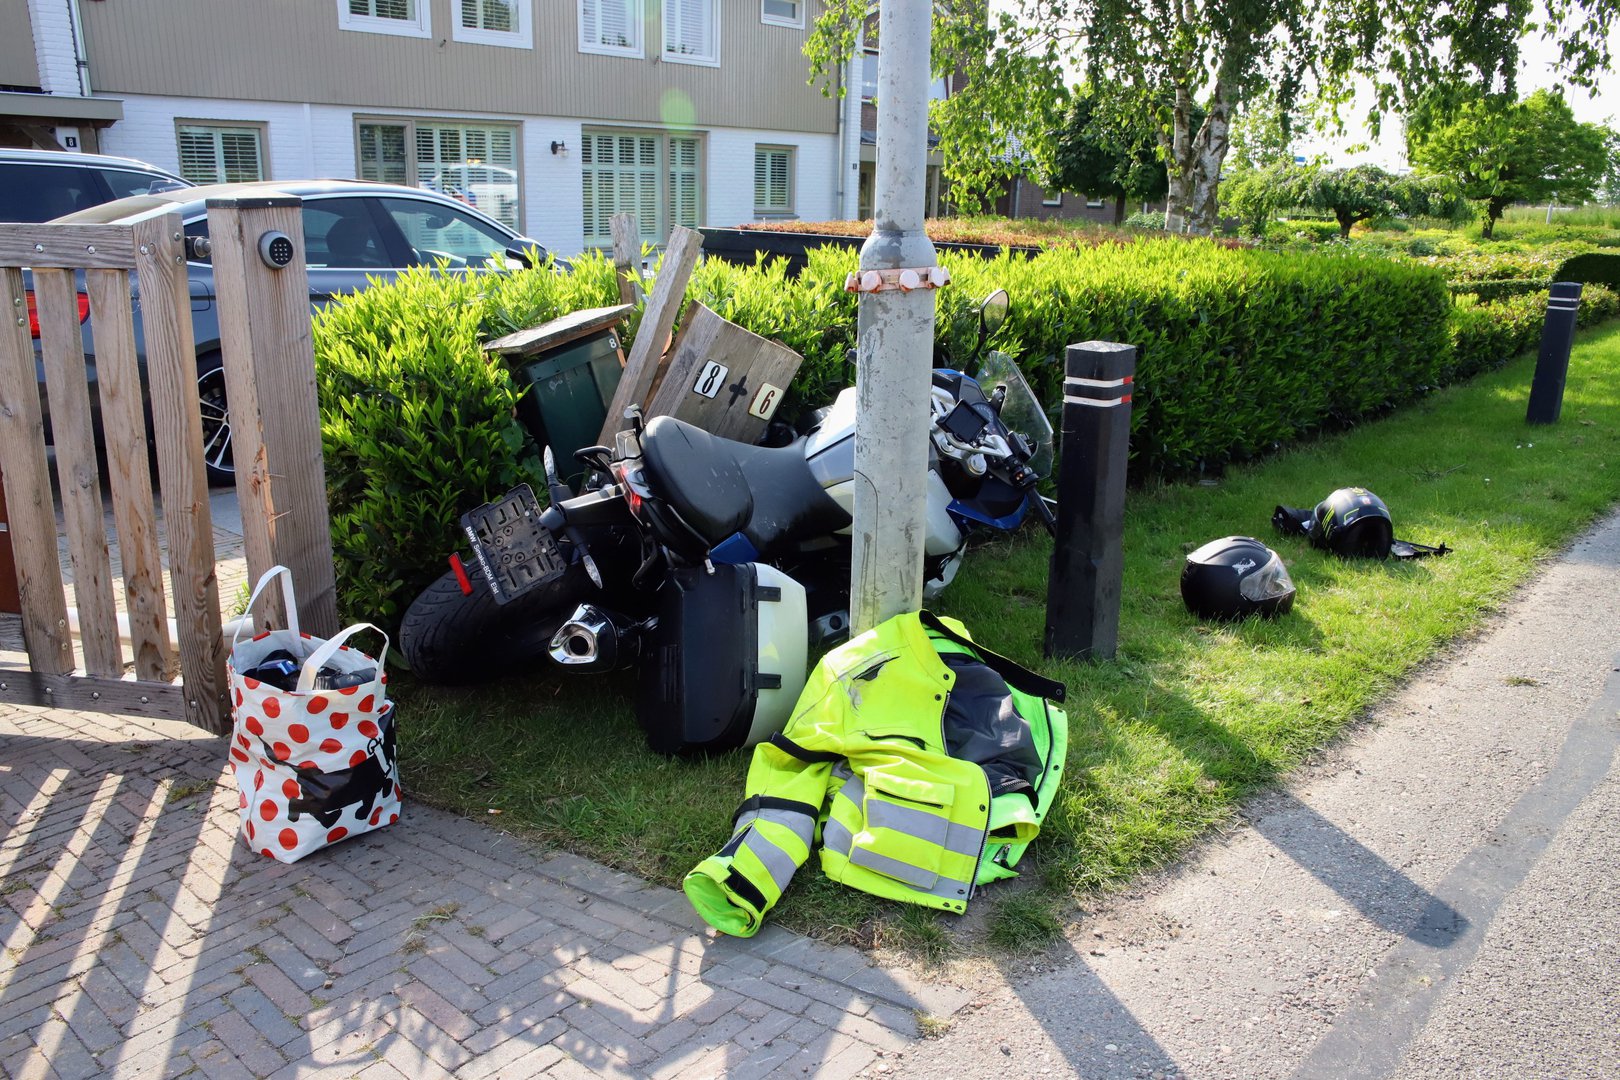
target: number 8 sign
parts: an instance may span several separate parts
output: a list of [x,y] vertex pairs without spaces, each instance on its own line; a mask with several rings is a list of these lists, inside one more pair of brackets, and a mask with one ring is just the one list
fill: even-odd
[[729,369],[716,361],[710,360],[702,368],[693,387],[693,392],[704,397],[713,399],[724,386]]

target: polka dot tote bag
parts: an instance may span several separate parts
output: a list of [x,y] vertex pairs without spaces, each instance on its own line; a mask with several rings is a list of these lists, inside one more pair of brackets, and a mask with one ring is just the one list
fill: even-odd
[[350,636],[373,625],[359,622],[326,641],[300,632],[290,570],[277,565],[260,578],[249,601],[249,612],[265,588],[279,577],[289,628],[264,632],[247,641],[233,640],[227,671],[233,723],[230,757],[239,792],[241,835],[252,851],[290,863],[320,848],[397,821],[401,809],[392,703],[386,701],[386,634],[381,655],[375,658],[345,644]]

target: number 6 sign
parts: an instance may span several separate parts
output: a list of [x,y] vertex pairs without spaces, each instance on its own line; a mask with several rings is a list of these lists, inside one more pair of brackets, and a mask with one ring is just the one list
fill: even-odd
[[761,387],[750,405],[749,414],[763,420],[769,420],[773,414],[782,397],[782,389],[765,382]]

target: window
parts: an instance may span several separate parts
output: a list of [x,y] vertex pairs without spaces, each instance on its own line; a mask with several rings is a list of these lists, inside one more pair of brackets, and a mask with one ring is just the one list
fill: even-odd
[[754,169],[754,202],[756,215],[788,215],[793,213],[793,173],[794,157],[792,148],[774,147],[756,147]]
[[1105,204],[1104,200],[1087,196],[1085,204],[1086,208],[1091,209],[1100,209],[1104,208]]
[[261,130],[257,127],[223,126],[180,124],[178,130],[180,173],[187,180],[200,184],[257,181],[265,179],[261,146]]
[[453,36],[457,41],[470,43],[528,49],[533,45],[532,14],[532,0],[453,0]]
[[642,33],[642,0],[579,0],[579,47],[582,52],[638,57],[643,56]]
[[1062,192],[1053,192],[1049,193],[1043,192],[1042,205],[1052,207],[1061,207],[1062,203]]
[[718,24],[715,0],[664,0],[663,13],[664,41],[664,58],[670,61],[718,66]]
[[763,23],[803,28],[804,24],[803,17],[803,0],[762,0],[761,17]]
[[521,232],[520,179],[518,164],[517,130],[514,126],[369,119],[358,120],[356,139],[359,177],[363,179],[418,186],[444,193],[473,207],[517,232]]
[[[862,96],[864,100],[874,100],[877,95],[879,66],[879,52],[870,50],[862,55]],[[930,100],[944,100],[948,95],[947,81],[943,76],[931,81],[929,95]]]
[[429,0],[338,0],[339,27],[346,30],[416,37],[431,37]]
[[416,263],[434,264],[445,259],[454,267],[480,267],[492,259],[498,264],[503,264],[512,239],[473,217],[425,200],[402,198],[387,198],[379,201],[412,247],[411,258]]
[[583,235],[587,246],[606,247],[612,244],[610,222],[614,213],[630,213],[636,216],[642,241],[662,245],[674,225],[696,228],[702,220],[702,141],[697,137],[626,131],[586,130],[582,137]]
[[144,173],[115,169],[98,169],[100,176],[107,184],[114,199],[135,195],[172,190],[183,186],[177,181],[148,173]]
[[307,266],[316,269],[386,269],[394,266],[386,241],[366,200],[353,198],[307,199],[302,206],[302,218],[305,236]]

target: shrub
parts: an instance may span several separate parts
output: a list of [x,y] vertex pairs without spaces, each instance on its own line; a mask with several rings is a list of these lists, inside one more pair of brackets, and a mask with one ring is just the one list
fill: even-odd
[[456,530],[458,515],[521,482],[541,480],[537,451],[512,414],[519,395],[504,366],[485,357],[480,344],[487,339],[578,309],[617,301],[612,265],[600,256],[578,260],[572,274],[559,275],[546,268],[513,274],[467,276],[416,269],[335,302],[315,317],[316,371],[340,610],[391,628],[411,598],[443,570],[445,555],[460,546]]
[[1611,289],[1620,290],[1620,254],[1605,252],[1588,252],[1575,255],[1564,261],[1553,276],[1554,281],[1572,281],[1603,285]]
[[1122,224],[1127,228],[1134,229],[1152,229],[1163,230],[1165,226],[1165,214],[1161,211],[1140,211],[1129,214]]
[[[1444,374],[1447,380],[1464,378],[1498,367],[1538,345],[1545,319],[1547,294],[1542,292],[1518,295],[1491,302],[1459,303],[1453,314],[1452,323],[1454,346],[1452,367]],[[1600,285],[1586,286],[1577,316],[1577,325],[1584,327],[1615,317],[1620,311],[1620,293]]]
[[1453,294],[1469,294],[1482,303],[1530,293],[1546,292],[1549,282],[1542,278],[1507,278],[1481,281],[1452,281],[1447,284]]

